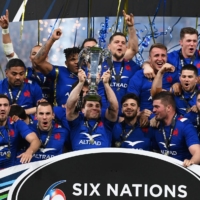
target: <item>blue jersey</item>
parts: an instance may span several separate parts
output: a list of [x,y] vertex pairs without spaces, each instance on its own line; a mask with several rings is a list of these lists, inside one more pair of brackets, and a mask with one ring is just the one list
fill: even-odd
[[[32,160],[30,161],[36,161],[48,159],[57,155],[59,155],[63,153],[65,143],[68,142],[69,138],[69,132],[64,128],[60,125],[56,123],[53,123],[53,126],[52,133],[49,139],[49,143],[48,141],[45,147],[41,146],[39,150],[34,154]],[[38,132],[37,127],[37,123],[34,123],[29,125],[30,129],[31,129],[36,133],[42,144],[44,145],[48,135],[48,131],[42,131]]]
[[[179,160],[184,161],[184,159],[191,159],[192,155],[190,153],[188,148],[193,145],[198,144],[199,144],[199,141],[196,129],[194,127],[191,123],[187,118],[179,118],[177,119],[176,120],[175,127],[174,127],[170,143],[168,149],[167,148],[165,142],[161,125],[157,128],[151,128],[151,131],[155,132],[154,133],[154,142],[153,149],[158,150],[160,150],[162,154],[165,154],[168,150],[169,152],[169,156],[175,158]],[[169,138],[171,129],[171,126],[164,126],[164,131],[166,135],[166,138]]]
[[[153,103],[150,91],[151,91],[152,84],[152,80],[149,79],[144,76],[143,70],[138,70],[140,71],[136,72],[134,76],[130,80],[127,92],[136,94],[140,99],[140,110],[148,109],[150,110],[154,109],[153,108],[152,102]],[[179,80],[178,73],[176,72],[172,73],[165,73],[163,77],[162,84],[162,88],[166,90],[169,90],[171,86]]]
[[55,121],[62,126],[68,131],[69,131],[69,127],[68,122],[66,118],[66,109],[62,107],[58,106],[54,106],[56,107],[53,107],[53,111],[55,115]]
[[50,78],[46,78],[43,74],[39,72],[35,72],[33,69],[33,68],[28,67],[27,69],[26,67],[26,78],[28,78],[30,80],[37,82],[37,84],[41,87],[42,91],[43,98],[47,100],[48,102],[53,103],[53,82]]
[[[169,53],[168,54],[168,58],[167,62],[173,65],[177,69],[179,74],[180,74],[181,68],[182,68],[180,56],[180,50],[177,50],[173,51]],[[198,51],[196,51],[195,54],[195,58],[193,64],[194,65],[197,67],[198,71],[198,75],[200,76],[200,57]],[[191,64],[192,58],[184,58],[184,65],[187,64]]]
[[[42,91],[40,87],[39,87],[37,83],[30,81],[32,80],[25,79],[23,85],[22,90],[18,99],[16,102],[16,103],[25,109],[35,107],[37,103],[38,100],[42,99]],[[3,94],[7,95],[11,101],[12,103],[12,98],[10,95],[8,88],[9,88],[7,78],[4,78],[0,83],[0,93]],[[15,100],[17,95],[19,92],[21,88],[19,87],[14,87],[11,89],[13,98]]]
[[[112,75],[111,84],[110,85],[114,92],[117,98],[119,105],[119,112],[121,115],[121,98],[127,93],[127,89],[129,82],[130,78],[135,74],[135,72],[141,69],[134,61],[130,60],[131,61],[124,61],[124,68],[122,73],[121,78],[119,83],[117,82],[113,72],[112,71]],[[105,92],[104,86],[102,81],[101,81],[98,86],[98,93],[102,98],[102,105],[103,105],[102,109],[105,110],[108,108],[109,104],[106,97]],[[119,62],[113,61],[114,68],[117,75],[121,74],[120,73],[120,70],[123,62]],[[102,74],[110,68],[110,65],[109,67],[106,61],[102,63]]]
[[184,118],[186,118],[195,126],[193,127],[197,127],[197,123],[198,117],[197,118],[198,114],[195,112],[191,111],[187,113],[184,115]]
[[[74,120],[68,122],[71,130],[70,133],[70,137],[72,146],[72,150],[81,150],[86,149],[97,148],[110,147],[111,145],[112,133],[112,129],[115,123],[110,121],[103,117],[91,134],[89,129],[86,125],[84,120],[84,116],[81,112],[78,117]],[[90,128],[94,127],[95,123],[96,125],[96,120],[89,120],[88,125],[89,123]],[[90,140],[94,140],[91,143]]]
[[[1,126],[0,129],[0,134],[1,132],[0,139],[0,169],[3,169],[15,165],[15,161],[16,159],[18,146],[20,142],[21,136],[22,138],[26,138],[26,136],[32,132],[29,128],[23,121],[19,120],[16,122],[12,122],[10,117],[9,119],[8,117],[7,123],[7,127],[5,126]],[[11,156],[9,159],[5,156],[10,152],[11,152]],[[9,136],[10,134],[10,139],[9,141]]]
[[[51,79],[52,81],[56,82],[56,101],[58,106],[62,106],[62,105],[66,104],[66,102],[68,98],[71,91],[72,86],[78,79],[77,75],[69,71],[69,69],[63,66],[53,66],[53,68],[52,70],[46,77]],[[58,72],[58,73],[56,72],[57,70]]]
[[196,105],[196,92],[187,92],[183,91],[181,96],[175,96],[176,108],[177,114],[180,115],[184,116],[187,112],[187,108],[189,108],[195,105]]
[[[146,150],[150,151],[151,149],[151,138],[148,133],[148,129],[142,129],[137,123],[135,127],[128,137],[125,136],[127,135],[132,128],[133,127],[126,124],[125,125],[125,130],[123,127],[123,122],[121,123],[116,123],[113,129],[113,133],[112,131],[113,137],[113,146],[117,146],[116,145],[119,141],[121,144],[122,145],[119,147],[125,148],[131,148],[139,150]],[[124,135],[123,128],[125,132],[125,134]]]

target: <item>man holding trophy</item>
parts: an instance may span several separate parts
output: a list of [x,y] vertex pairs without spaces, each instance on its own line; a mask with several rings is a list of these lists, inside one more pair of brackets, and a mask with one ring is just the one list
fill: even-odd
[[102,51],[105,51],[97,47],[92,47],[87,51],[86,49],[86,56],[88,59],[90,65],[89,72],[89,90],[88,94],[84,98],[82,108],[82,112],[76,112],[76,105],[79,99],[79,95],[84,85],[86,78],[85,72],[81,69],[79,69],[78,74],[79,83],[77,85],[71,92],[67,101],[66,106],[66,115],[69,125],[71,129],[71,133],[70,138],[71,138],[72,150],[80,150],[85,149],[96,148],[111,147],[112,129],[118,117],[118,102],[116,97],[109,83],[111,73],[108,69],[101,77],[105,90],[106,95],[108,100],[110,104],[106,111],[105,116],[102,116],[101,113],[102,106],[101,97],[97,93],[97,85],[99,81],[100,68],[102,60]]

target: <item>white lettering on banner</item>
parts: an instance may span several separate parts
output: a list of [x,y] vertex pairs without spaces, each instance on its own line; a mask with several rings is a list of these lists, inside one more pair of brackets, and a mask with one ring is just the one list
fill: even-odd
[[185,191],[187,187],[184,185],[182,185],[178,187],[178,191],[183,194],[181,195],[182,194],[178,194],[178,197],[183,198],[187,197],[187,192]]
[[135,187],[135,196],[138,197],[139,197],[139,187],[142,187],[142,184],[132,184],[132,187]]
[[[177,198],[186,198],[187,196],[187,186],[183,185],[178,185],[180,186],[174,185],[166,185],[162,186],[157,184],[152,185],[144,184],[132,184],[131,186],[127,184],[124,184],[124,185],[120,191],[119,190],[119,185],[117,184],[109,184],[108,182],[107,186],[107,190],[106,192],[107,196],[126,197],[141,197],[142,195],[141,189],[142,190],[144,191],[143,197],[153,197],[157,198],[158,197],[162,197],[166,198],[172,196],[170,197]],[[73,190],[75,190],[71,193],[75,196],[82,196],[80,195],[87,196],[101,196],[99,191],[98,190],[101,185],[100,183],[95,184],[91,183],[85,183],[83,184],[79,183],[75,183],[73,186]]]
[[94,143],[92,144],[90,142],[90,140],[80,140],[79,144],[82,144],[87,145],[85,144],[90,145],[91,145],[101,146],[101,142],[99,141],[94,141]]
[[[97,195],[95,196],[100,196],[100,192],[99,194],[98,189],[100,185],[100,183],[99,183],[95,185],[92,183],[84,183],[83,186],[84,186],[83,191],[83,195],[86,196],[92,196]],[[83,185],[79,183],[77,183],[73,185],[73,188],[76,192],[71,193],[75,196],[80,196],[82,193],[82,189],[80,187]],[[92,188],[92,190],[89,194],[88,192],[88,188],[89,186],[91,190]]]
[[[177,152],[175,151],[169,151],[169,154],[174,155],[172,156],[177,155]],[[168,150],[161,150],[161,153],[165,155],[166,152],[168,152]]]
[[127,88],[127,84],[125,83],[118,83],[114,82],[109,85],[112,87],[121,87],[119,88],[123,87],[121,88]]
[[124,196],[126,194],[131,197],[132,197],[132,194],[128,185],[129,184],[125,184],[123,188],[122,189],[121,194],[120,192],[120,196]]
[[[160,186],[156,184],[152,186],[151,186],[149,190],[151,196],[156,197],[160,197],[163,191],[161,186]],[[155,189],[156,187],[158,189],[158,193],[156,195],[153,190]]]
[[115,184],[115,188],[113,188],[111,184],[107,184],[107,196],[111,196],[111,192],[116,196],[118,196],[118,184]]
[[172,187],[172,191],[171,188],[168,186],[165,187],[164,196],[167,197],[168,197],[168,193],[170,193],[171,196],[174,197],[176,196],[176,187],[174,184]]
[[75,192],[71,193],[75,196],[80,196],[82,194],[82,190],[78,187],[81,187],[81,184],[79,183],[77,183],[73,185],[73,190],[77,192]]

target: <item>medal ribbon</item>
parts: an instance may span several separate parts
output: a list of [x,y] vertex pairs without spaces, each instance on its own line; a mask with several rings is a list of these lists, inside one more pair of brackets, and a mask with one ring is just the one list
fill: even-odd
[[97,120],[93,127],[90,126],[87,119],[84,119],[84,123],[88,129],[88,134],[89,134],[91,139],[92,139],[92,135],[91,137],[92,132],[96,129],[100,121],[99,119]]
[[125,128],[126,124],[125,121],[121,122],[122,126],[122,134],[120,135],[121,141],[119,141],[119,148],[123,142],[129,137],[132,132],[133,134],[134,129],[135,131],[136,124],[134,124],[130,130],[126,133]]
[[[7,142],[8,146],[8,151],[10,152],[9,156],[7,153],[6,157],[9,159],[11,156],[11,145],[10,132],[8,127],[8,123],[6,123],[5,127],[8,137],[8,144]],[[6,140],[2,132],[0,130],[0,134],[3,139],[3,140],[7,141]]]
[[11,91],[11,86],[9,85],[8,89],[11,101],[11,104],[13,104],[17,102],[17,100],[18,100],[23,88],[23,84],[22,84],[17,94],[15,99],[13,98],[12,89]]
[[[185,64],[185,60],[182,54],[181,50],[180,49],[179,55],[181,66],[184,67],[186,63]],[[194,54],[191,59],[190,63],[192,66],[196,57],[195,54]]]
[[121,64],[119,75],[117,75],[114,67],[112,69],[113,74],[115,77],[116,83],[120,83],[122,74],[124,69],[124,59]]
[[37,132],[38,132],[41,143],[41,147],[45,148],[49,141],[52,134],[53,128],[52,126],[51,128],[48,132],[48,134],[44,143],[43,145],[41,138],[40,130],[37,124]]
[[189,101],[193,98],[197,91],[195,90],[190,97],[186,99],[183,95],[184,94],[182,94],[180,99],[184,101],[187,105],[187,109],[190,109],[190,106]]
[[166,137],[166,133],[165,132],[164,127],[162,127],[162,131],[165,143],[166,147],[166,148],[169,152],[169,147],[171,140],[172,136],[175,126],[176,122],[176,118],[177,114],[175,114],[173,118],[171,123],[170,134],[169,138]]

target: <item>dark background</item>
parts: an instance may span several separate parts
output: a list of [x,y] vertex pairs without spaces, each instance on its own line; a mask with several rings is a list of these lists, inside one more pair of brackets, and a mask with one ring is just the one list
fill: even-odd
[[[26,5],[25,20],[46,19],[57,18],[62,8],[63,8],[62,13],[60,14],[62,18],[88,17],[88,3],[91,2],[91,16],[97,17],[102,16],[116,16],[117,14],[118,0],[57,0],[28,0],[27,7]],[[200,11],[199,13],[200,5],[200,1],[196,0],[128,0],[128,13],[131,12],[136,16],[153,16],[159,3],[160,3],[160,8],[158,12],[158,16],[179,16],[196,17],[200,16]],[[5,12],[5,9],[8,8],[11,14],[10,16],[11,22],[20,6],[23,2],[23,0],[0,0],[0,12],[2,16]],[[121,6],[120,10],[124,9],[124,4],[125,0],[122,0]],[[120,12],[120,16],[122,13]]]

